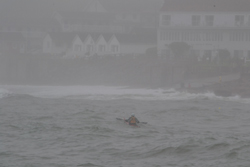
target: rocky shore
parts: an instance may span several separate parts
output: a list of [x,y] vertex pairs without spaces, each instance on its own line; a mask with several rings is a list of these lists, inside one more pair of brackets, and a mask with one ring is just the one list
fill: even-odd
[[219,84],[211,85],[209,89],[215,93],[215,95],[226,97],[233,96],[237,95],[243,98],[250,98],[250,81],[246,79],[240,78],[242,79],[240,79],[233,81],[226,82]]
[[[242,74],[237,74],[229,76],[220,76],[213,78],[199,80],[199,84],[197,81],[192,83],[185,84],[185,89],[187,92],[194,93],[198,93],[213,92],[215,95],[225,97],[235,96],[239,96],[243,98],[250,98],[250,78],[248,73],[243,73],[245,74],[240,73]],[[230,78],[226,80],[222,79],[225,78]],[[211,82],[209,83],[206,81],[210,80]]]

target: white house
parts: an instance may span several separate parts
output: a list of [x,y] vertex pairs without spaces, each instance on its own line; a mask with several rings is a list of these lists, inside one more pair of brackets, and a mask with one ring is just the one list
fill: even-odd
[[108,43],[108,50],[111,55],[119,55],[121,52],[121,48],[120,43],[117,39],[115,35],[112,35],[110,39],[109,38],[107,45]]
[[74,55],[80,57],[88,57],[94,54],[95,52],[95,44],[96,46],[95,42],[90,34],[84,33],[79,33],[75,38],[72,43],[73,43],[72,46],[71,52],[73,56]]
[[185,42],[192,47],[192,52],[198,56],[214,57],[218,53],[217,49],[227,49],[231,54],[231,56],[235,56],[243,58],[250,58],[250,0],[244,0],[231,1],[227,0],[165,0],[160,12],[158,35],[158,55],[165,55],[169,53],[168,45],[173,42]]
[[95,42],[92,37],[93,36],[89,35],[87,37],[83,39],[82,36],[80,36],[83,42],[85,49],[85,53],[83,54],[87,57],[88,57],[94,54],[95,52]]
[[[95,49],[96,48],[96,44],[94,40],[91,35],[91,34],[84,33],[81,33],[77,34],[72,43],[72,46],[69,50],[71,51],[67,53],[69,54],[67,55],[71,55],[75,57],[88,57],[94,55],[96,53],[97,53]],[[104,43],[107,41],[101,41],[105,44],[103,45],[107,45]],[[103,37],[99,35],[100,39]]]
[[60,55],[70,57],[88,57],[94,55],[102,56],[107,55],[140,55],[145,54],[146,50],[153,47],[156,47],[157,41],[157,34],[154,32],[150,32],[146,31],[144,32],[134,32],[130,34],[96,33],[89,34],[87,33],[68,33],[64,32],[56,33],[51,33],[47,34],[43,40],[43,53],[53,55]]
[[98,55],[104,55],[108,53],[108,46],[107,42],[104,38],[103,35],[100,35],[96,38],[95,43],[95,53]]
[[84,46],[84,45],[82,41],[79,36],[80,35],[76,35],[72,42],[72,46],[70,50],[71,50],[70,55],[77,56],[77,57],[79,56],[83,56],[84,54],[84,49],[85,51]]

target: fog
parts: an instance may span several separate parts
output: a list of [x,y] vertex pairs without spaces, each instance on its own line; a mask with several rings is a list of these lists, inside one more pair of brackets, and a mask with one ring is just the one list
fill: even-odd
[[250,0],[0,0],[0,167],[67,167],[119,167],[133,166],[138,167],[174,166],[184,167],[245,167],[250,166],[250,109]]
[[133,86],[155,88],[169,86],[181,85],[193,79],[226,75],[241,72],[243,67],[247,66],[250,55],[249,45],[250,39],[249,27],[250,13],[249,2],[245,0],[236,1],[222,0],[213,1],[191,0],[187,1],[179,0],[73,0],[1,0],[0,6],[0,84],[33,85],[112,85]]

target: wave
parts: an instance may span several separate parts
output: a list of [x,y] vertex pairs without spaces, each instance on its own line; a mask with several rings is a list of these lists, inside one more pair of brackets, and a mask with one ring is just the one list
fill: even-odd
[[211,92],[201,93],[191,93],[184,91],[178,91],[172,88],[166,89],[134,89],[126,87],[119,87],[97,86],[5,86],[4,89],[0,89],[0,98],[9,95],[13,92],[16,94],[25,94],[36,97],[45,98],[60,98],[77,99],[100,100],[114,100],[121,99],[144,100],[148,100],[152,101],[153,100],[217,100],[241,102],[246,103],[250,103],[250,99],[244,98],[244,99],[238,96],[228,97],[220,97]]
[[103,166],[92,164],[94,163],[87,163],[78,165],[80,167],[101,167]]
[[6,89],[0,88],[0,98],[8,97],[8,96],[12,95],[12,92]]

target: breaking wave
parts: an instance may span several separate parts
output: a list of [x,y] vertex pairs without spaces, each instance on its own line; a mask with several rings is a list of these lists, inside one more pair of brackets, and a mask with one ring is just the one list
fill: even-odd
[[0,98],[12,94],[10,92],[26,94],[36,97],[45,98],[57,98],[78,99],[101,100],[131,99],[134,100],[151,100],[149,101],[156,100],[197,100],[195,99],[204,100],[214,100],[233,101],[237,102],[238,101],[244,103],[250,103],[250,99],[244,98],[240,98],[239,96],[227,97],[220,97],[211,92],[201,93],[189,93],[185,91],[178,91],[172,88],[168,89],[136,89],[125,87],[119,87],[97,86],[9,86],[4,89],[0,89]]
[[7,97],[13,94],[12,93],[12,92],[6,89],[4,89],[0,88],[0,98]]

